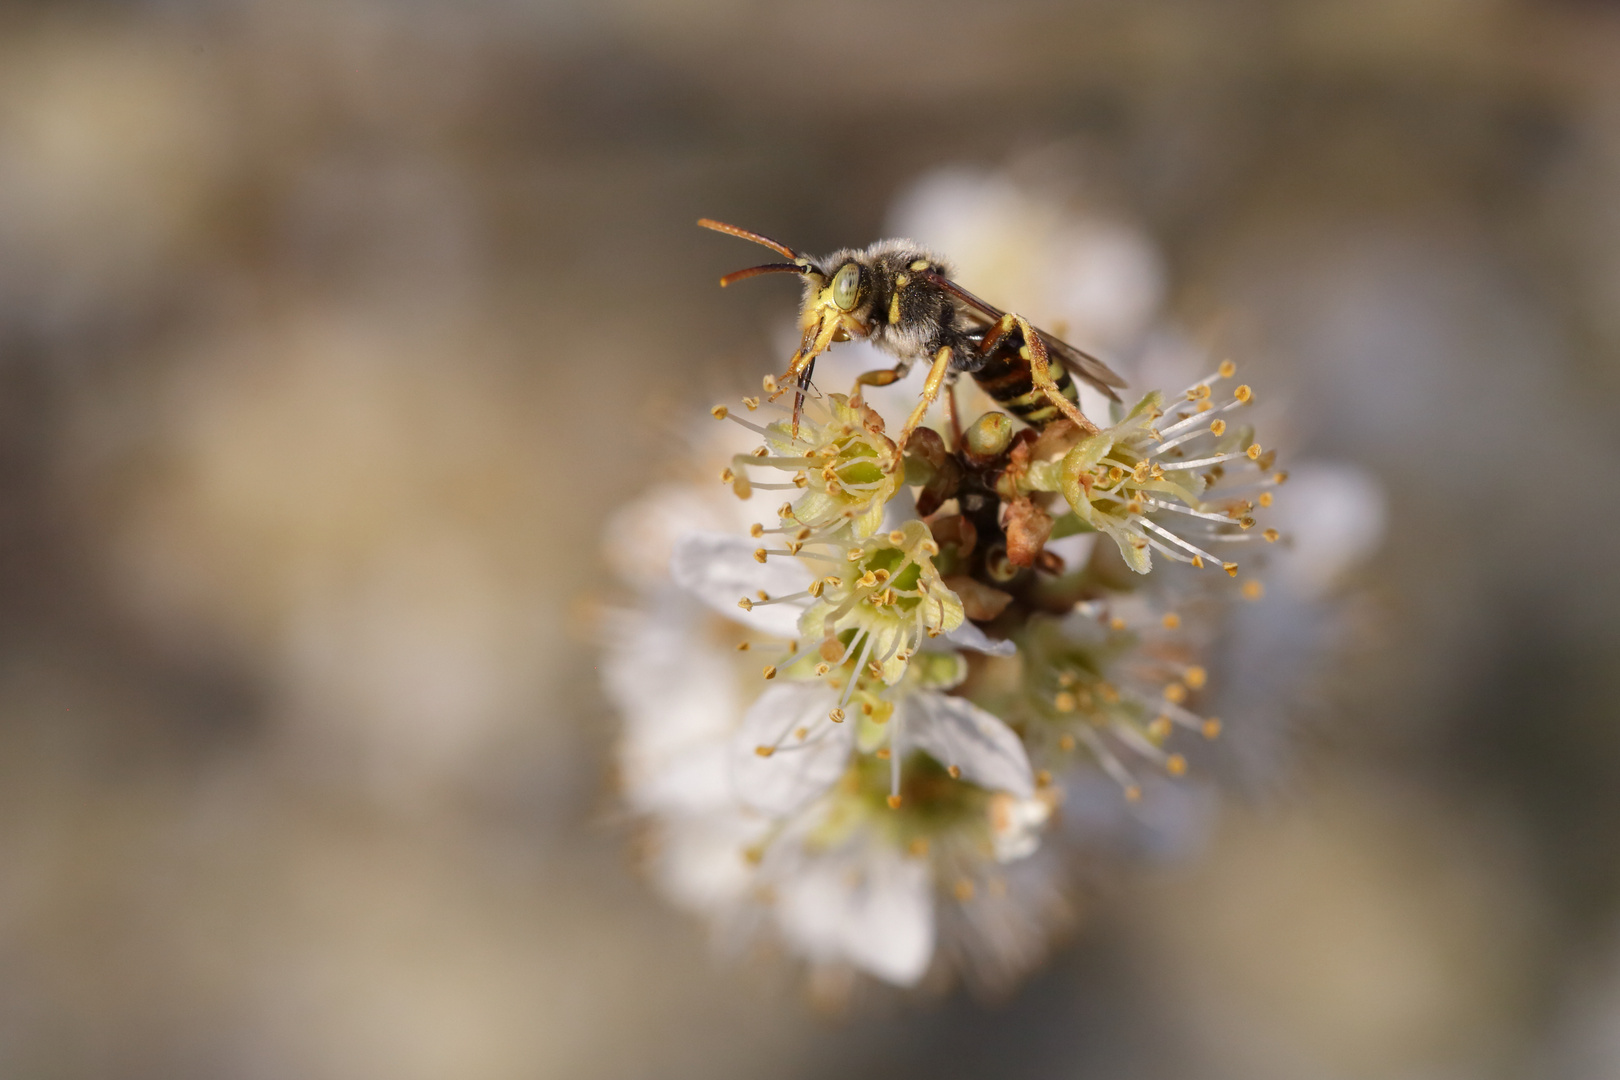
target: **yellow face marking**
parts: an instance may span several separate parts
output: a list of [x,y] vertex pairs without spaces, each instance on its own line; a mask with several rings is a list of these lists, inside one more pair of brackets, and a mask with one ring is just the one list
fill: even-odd
[[891,301],[888,314],[888,321],[891,325],[899,323],[900,317],[900,300],[898,290],[891,295]]
[[919,259],[910,264],[909,268],[913,271],[920,271],[928,269],[929,265],[928,260],[923,259]]
[[896,288],[902,288],[909,283],[909,277],[905,274],[901,274],[897,276],[896,283]]

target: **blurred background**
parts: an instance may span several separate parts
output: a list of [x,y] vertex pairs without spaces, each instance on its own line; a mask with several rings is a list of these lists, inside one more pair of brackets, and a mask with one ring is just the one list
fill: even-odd
[[[911,1077],[1602,1078],[1620,1075],[1620,583],[1614,569],[1620,390],[1620,6],[1595,0],[1141,0],[764,4],[733,0],[396,0],[51,1],[0,5],[0,1076],[126,1078]],[[1064,196],[1151,239],[1164,309],[1287,399],[1290,446],[1371,470],[1389,496],[1387,540],[1358,583],[1357,634],[1312,691],[1265,781],[1227,800],[1199,850],[1111,876],[1088,894],[1081,930],[1041,973],[1004,1001],[875,999],[834,1018],[811,1009],[790,971],[712,960],[702,927],[667,907],[640,881],[609,782],[614,720],[596,683],[591,605],[615,589],[597,542],[608,514],[669,468],[671,433],[779,365],[795,288],[773,278],[721,293],[714,280],[759,253],[692,225],[714,215],[818,252],[877,239],[908,186],[943,166],[1063,178]]]

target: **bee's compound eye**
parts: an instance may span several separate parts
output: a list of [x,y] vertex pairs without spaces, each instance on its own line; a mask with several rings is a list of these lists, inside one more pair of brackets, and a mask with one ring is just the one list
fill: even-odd
[[856,303],[860,277],[859,268],[856,263],[847,263],[836,274],[832,283],[832,296],[834,303],[842,310],[847,311],[852,310]]

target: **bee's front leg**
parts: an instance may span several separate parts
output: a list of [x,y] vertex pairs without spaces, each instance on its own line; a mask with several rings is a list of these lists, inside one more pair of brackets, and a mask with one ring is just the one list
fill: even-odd
[[934,356],[921,399],[910,415],[903,428],[897,441],[897,449],[903,451],[912,434],[921,423],[928,408],[937,397],[949,369],[953,353],[951,346],[947,345],[941,347]]

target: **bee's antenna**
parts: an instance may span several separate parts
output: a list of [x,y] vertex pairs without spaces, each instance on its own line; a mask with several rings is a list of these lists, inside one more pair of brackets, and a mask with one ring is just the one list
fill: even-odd
[[789,259],[796,261],[805,257],[783,244],[757,233],[710,219],[704,218],[698,220],[697,224],[702,227],[748,240],[767,247]]
[[802,274],[808,274],[813,272],[810,268],[794,263],[770,263],[744,269],[727,274],[720,278],[720,286],[725,287],[734,282],[762,274],[792,272]]

